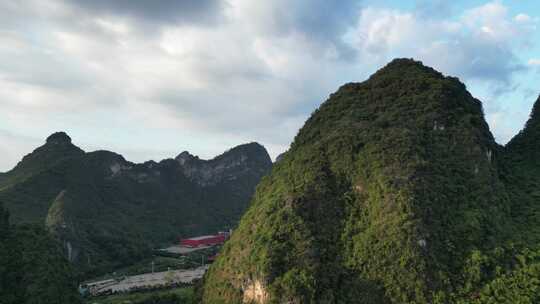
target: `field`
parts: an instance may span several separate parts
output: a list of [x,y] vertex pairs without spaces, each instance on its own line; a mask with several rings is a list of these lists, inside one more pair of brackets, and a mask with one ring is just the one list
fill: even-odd
[[180,288],[161,291],[147,292],[142,292],[127,294],[116,295],[93,298],[86,301],[85,304],[193,304],[193,288],[189,287],[190,288]]

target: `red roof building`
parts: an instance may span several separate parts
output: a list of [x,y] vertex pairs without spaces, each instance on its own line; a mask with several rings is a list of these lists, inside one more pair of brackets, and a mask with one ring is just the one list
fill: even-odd
[[191,247],[210,246],[215,245],[219,245],[224,243],[227,237],[227,234],[220,234],[216,235],[209,235],[190,238],[180,240],[180,245],[182,246]]

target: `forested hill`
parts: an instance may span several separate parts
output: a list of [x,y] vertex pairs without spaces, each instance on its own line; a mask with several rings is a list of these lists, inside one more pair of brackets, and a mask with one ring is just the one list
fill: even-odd
[[[524,129],[510,141],[507,145],[510,154],[518,156],[519,154],[522,159],[530,159],[528,160],[540,159],[540,97],[539,97],[533,107],[533,109],[529,119],[526,124]],[[535,163],[536,166],[540,165],[539,163]]]
[[540,228],[539,148],[540,120],[538,102],[524,131],[505,147],[496,144],[484,118],[481,102],[473,97],[457,78],[447,77],[415,60],[395,59],[364,82],[345,84],[316,110],[299,132],[289,150],[260,183],[249,208],[220,256],[207,273],[201,294],[203,303],[514,303],[540,303]]
[[514,218],[519,219],[520,227],[518,235],[522,237],[524,242],[533,243],[535,244],[540,243],[540,137],[540,97],[534,105],[530,118],[527,122],[524,129],[507,144],[505,156],[507,165],[506,169],[505,180],[512,197],[516,204],[512,210]]
[[58,244],[45,230],[43,226],[37,225],[23,225],[15,227],[10,225],[8,212],[0,205],[0,303],[5,304],[38,303],[73,304],[81,303],[77,289],[77,281],[73,274],[71,266],[62,255],[62,250]]
[[78,269],[86,273],[107,271],[115,267],[148,255],[151,249],[182,237],[205,233],[211,233],[234,226],[247,206],[256,185],[262,176],[268,173],[272,165],[269,155],[263,146],[253,143],[238,146],[211,160],[202,160],[185,151],[174,159],[167,159],[159,162],[149,161],[142,164],[131,163],[118,154],[106,151],[85,152],[73,144],[70,137],[62,131],[48,137],[45,144],[23,158],[14,169],[0,176],[0,201],[10,211],[13,223],[37,223],[43,225],[62,243],[66,257],[76,265]]

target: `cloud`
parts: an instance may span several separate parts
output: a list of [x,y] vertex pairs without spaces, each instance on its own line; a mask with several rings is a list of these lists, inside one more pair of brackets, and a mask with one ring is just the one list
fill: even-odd
[[531,48],[537,21],[533,18],[527,18],[523,15],[511,16],[508,8],[498,1],[493,1],[461,12],[451,17],[445,17],[435,13],[438,9],[446,12],[455,10],[455,7],[435,2],[430,2],[419,5],[415,10],[409,11],[376,7],[364,8],[356,25],[345,36],[347,40],[358,52],[364,67],[373,65],[380,66],[395,57],[411,57],[421,61],[448,75],[457,76],[467,85],[471,93],[483,101],[486,116],[497,140],[505,144],[521,127],[529,108],[525,108],[518,101],[522,92],[528,88],[523,78],[536,61],[527,62],[519,55]]
[[528,65],[531,66],[536,67],[540,67],[540,59],[536,58],[532,58],[528,60]]
[[422,18],[426,18],[430,19],[437,18],[446,18],[449,16],[453,15],[454,8],[454,4],[452,1],[442,0],[417,0],[415,8],[415,14]]
[[523,23],[527,23],[532,21],[532,19],[529,15],[521,13],[514,17],[514,20],[517,22]]
[[449,74],[460,76],[464,80],[478,80],[488,82],[495,88],[509,87],[514,74],[526,70],[526,65],[520,62],[516,54],[516,45],[528,42],[530,38],[529,29],[509,16],[507,8],[499,2],[493,2],[465,11],[458,19],[425,18],[421,13],[387,9],[367,8],[363,10],[357,25],[346,35],[349,40],[361,54],[362,58],[370,58],[380,64],[392,57],[414,57]]
[[357,20],[360,9],[361,0],[345,0],[338,3],[324,0],[305,0],[289,1],[285,0],[267,1],[235,0],[231,0],[228,12],[229,17],[252,29],[257,35],[274,36],[301,36],[318,44],[317,48],[335,47],[342,58],[351,58],[350,49],[342,42],[341,37],[351,24]]
[[131,18],[138,22],[160,24],[168,23],[179,24],[191,24],[195,23],[200,24],[211,24],[220,19],[224,3],[219,0],[162,0],[158,1],[138,0],[117,0],[113,1],[101,0],[94,0],[90,1],[84,0],[68,0],[67,2],[76,8],[88,11],[89,13],[110,16],[121,16]]
[[532,70],[538,74],[540,74],[540,59],[538,58],[532,58],[527,61],[527,63],[528,67],[532,69]]
[[[335,2],[323,0],[273,1],[229,0],[177,1],[84,1],[80,0],[54,1],[0,1],[0,127],[34,138],[43,138],[52,131],[67,130],[76,141],[91,147],[110,148],[127,153],[125,158],[136,161],[161,157],[171,151],[187,149],[204,157],[211,157],[233,145],[254,140],[263,143],[274,156],[285,150],[307,117],[328,95],[344,82],[361,81],[394,57],[413,57],[448,74],[457,76],[474,87],[487,87],[489,115],[502,112],[494,95],[501,88],[514,88],[514,78],[532,64],[520,61],[517,51],[531,43],[530,34],[536,25],[535,17],[510,16],[507,8],[499,2],[492,2],[449,17],[443,17],[456,9],[445,1],[428,1],[409,11],[372,7],[359,7],[363,2],[351,0]],[[21,156],[29,150],[19,144]],[[503,115],[492,115],[494,121],[500,121]],[[15,140],[6,136],[6,143]]]
[[3,143],[10,143],[8,144],[4,144],[0,146],[0,154],[3,156],[0,159],[0,169],[10,169],[14,167],[21,159],[24,154],[21,155],[21,151],[24,151],[24,153],[30,153],[41,141],[35,138],[25,136],[21,134],[14,133],[10,131],[0,129],[0,141]]
[[[124,11],[122,1],[110,5],[104,2],[51,2],[50,6],[40,6],[38,12],[29,4],[10,7],[12,16],[39,16],[21,28],[15,21],[5,26],[5,32],[0,31],[0,38],[7,42],[0,47],[0,103],[6,116],[4,123],[7,128],[42,137],[48,132],[64,129],[88,143],[96,140],[105,141],[99,134],[114,134],[124,143],[113,143],[112,147],[133,146],[132,138],[128,133],[140,126],[146,130],[168,135],[162,150],[169,151],[179,146],[191,150],[190,146],[198,146],[209,156],[233,145],[254,140],[263,142],[274,156],[284,150],[305,119],[321,100],[343,81],[327,71],[349,70],[346,63],[335,64],[346,56],[346,47],[340,38],[350,21],[357,17],[355,1],[346,1],[343,8],[336,8],[333,13],[321,20],[330,7],[326,1],[304,1],[292,3],[262,3],[257,7],[248,2],[232,0],[215,6],[206,13],[224,16],[219,26],[210,27],[195,20],[177,20],[164,16],[163,22],[156,20],[169,9],[155,8],[155,12],[146,12],[138,1]],[[273,20],[256,20],[266,9],[272,11]],[[143,23],[152,23],[154,33],[150,35],[140,28]],[[184,145],[172,142],[170,138],[189,141]],[[137,158],[146,153],[135,154],[132,149],[123,149]],[[205,138],[206,144],[197,143],[196,138]],[[223,10],[218,13],[212,11],[216,6]],[[250,14],[262,8],[256,15]],[[179,132],[187,136],[176,136]],[[145,149],[137,144],[137,149]]]

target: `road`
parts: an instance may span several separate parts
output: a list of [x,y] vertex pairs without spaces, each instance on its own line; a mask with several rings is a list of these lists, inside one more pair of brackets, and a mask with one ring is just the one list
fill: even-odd
[[207,246],[193,247],[195,248],[182,246],[175,245],[177,246],[172,246],[164,249],[160,249],[160,250],[172,253],[180,254],[184,254],[200,250],[210,248],[213,246]]
[[91,291],[93,293],[105,293],[109,291],[114,293],[124,291],[129,291],[130,289],[143,287],[147,288],[162,285],[166,285],[174,283],[191,283],[193,280],[202,278],[208,267],[208,265],[190,270],[174,270],[162,272],[144,274],[126,277],[122,280],[111,283],[108,279],[106,284],[100,284],[107,281],[96,282],[90,283],[93,285],[104,285]]

